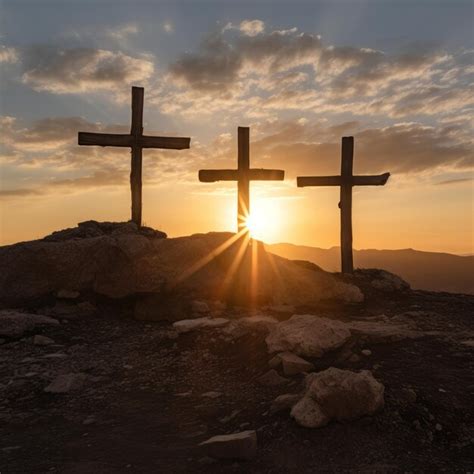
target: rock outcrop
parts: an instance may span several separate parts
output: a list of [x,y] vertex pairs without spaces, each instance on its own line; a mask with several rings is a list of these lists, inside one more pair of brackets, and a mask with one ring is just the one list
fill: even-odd
[[[305,268],[290,261],[267,253],[260,242],[254,241],[251,245],[235,238],[235,234],[225,233],[198,234],[187,237],[167,239],[163,233],[144,228],[138,230],[132,223],[119,224],[87,222],[76,228],[55,233],[42,240],[20,243],[0,248],[0,308],[26,304],[52,295],[65,294],[94,294],[111,298],[140,297],[138,316],[142,319],[153,319],[159,305],[176,306],[176,301],[206,301],[219,300],[239,304],[302,305],[329,299],[351,302],[363,301],[362,292],[354,285],[342,282],[333,275],[323,271]],[[254,269],[258,268],[258,279],[251,280]]]
[[357,419],[362,416],[374,414],[384,406],[384,386],[375,379],[369,371],[353,372],[332,367],[321,372],[309,374],[306,378],[306,390],[302,398],[291,408],[291,415],[300,425],[310,428],[315,428],[323,426],[333,419],[340,421]]

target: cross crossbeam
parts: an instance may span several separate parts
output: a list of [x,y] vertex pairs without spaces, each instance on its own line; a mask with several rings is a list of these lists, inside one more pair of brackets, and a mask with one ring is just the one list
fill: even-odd
[[337,176],[305,177],[297,177],[297,187],[320,186],[340,186],[340,201],[339,205],[341,214],[341,264],[343,273],[353,273],[352,228],[352,186],[385,185],[391,173],[386,173],[379,175],[353,176],[353,161],[354,137],[342,137],[341,166],[341,175]]
[[142,148],[148,148],[171,149],[186,149],[190,147],[190,138],[184,137],[169,137],[149,136],[143,135],[143,120],[144,88],[140,87],[132,87],[132,101],[131,105],[132,109],[131,126],[130,134],[114,134],[82,132],[78,132],[78,145],[95,146],[131,147],[131,171],[130,178],[132,207],[131,212],[133,221],[140,227],[142,220]]
[[238,127],[238,169],[202,170],[199,171],[199,181],[204,182],[229,181],[237,181],[238,185],[237,226],[238,231],[245,231],[246,227],[246,222],[250,212],[250,182],[255,180],[264,181],[274,180],[281,181],[284,179],[284,171],[273,169],[256,169],[250,168],[249,145],[249,127]]

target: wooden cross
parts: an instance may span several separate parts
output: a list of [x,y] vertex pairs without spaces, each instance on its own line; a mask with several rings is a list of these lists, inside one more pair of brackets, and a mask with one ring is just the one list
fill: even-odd
[[341,215],[341,260],[343,273],[353,273],[352,234],[352,186],[385,185],[391,173],[385,173],[381,175],[361,176],[353,176],[353,161],[354,137],[342,137],[341,176],[303,177],[297,177],[297,187],[318,186],[340,186],[340,200],[339,204]]
[[149,148],[172,149],[186,149],[190,147],[190,138],[178,137],[169,137],[147,136],[143,135],[143,117],[144,87],[132,87],[132,101],[131,106],[132,110],[131,125],[131,130],[130,134],[113,134],[81,132],[78,133],[78,145],[92,145],[122,147],[131,147],[131,171],[130,178],[132,210],[131,208],[132,219],[140,228],[142,221],[142,148]]
[[250,212],[250,192],[249,194],[250,181],[259,180],[278,180],[280,181],[284,179],[284,171],[272,169],[254,169],[250,168],[249,155],[249,127],[238,127],[238,169],[204,170],[199,170],[199,181],[204,182],[229,181],[237,181],[238,185],[237,227],[238,231],[246,231],[246,222]]

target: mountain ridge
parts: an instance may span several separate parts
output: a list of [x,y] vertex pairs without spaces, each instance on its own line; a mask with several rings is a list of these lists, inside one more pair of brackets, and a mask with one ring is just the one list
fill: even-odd
[[[398,275],[409,282],[413,288],[431,291],[442,291],[458,293],[474,294],[474,256],[464,256],[441,252],[432,252],[408,248],[391,250],[383,249],[366,249],[354,250],[354,266],[362,268],[382,268]],[[264,244],[267,250],[277,255],[294,260],[307,260],[320,266],[325,270],[334,272],[340,270],[340,247],[332,247],[328,249],[287,243],[279,243],[275,244]]]

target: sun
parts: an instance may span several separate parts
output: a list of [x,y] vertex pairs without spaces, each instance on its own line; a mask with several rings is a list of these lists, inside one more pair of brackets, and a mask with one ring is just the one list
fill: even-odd
[[261,198],[259,199],[254,199],[251,206],[251,211],[246,220],[246,225],[251,237],[260,240],[267,242],[272,242],[278,239],[280,228],[281,219],[279,206],[278,205],[278,200]]

